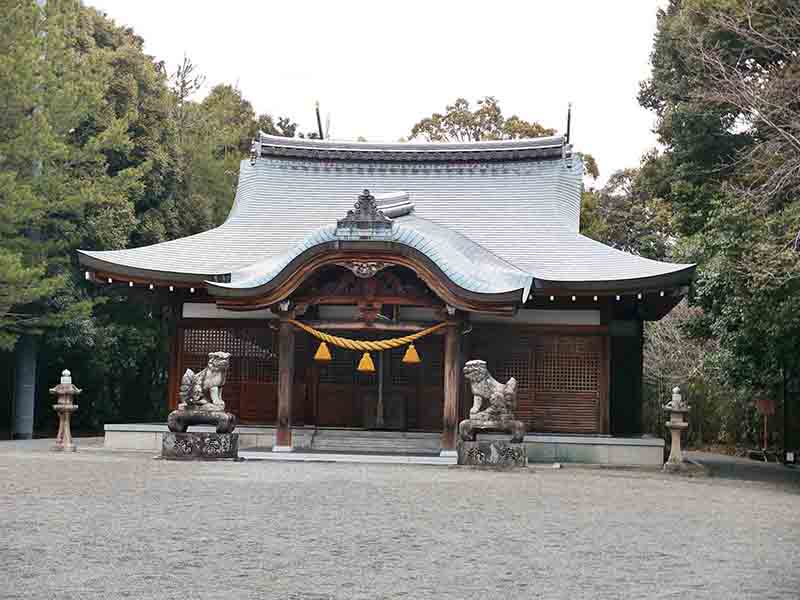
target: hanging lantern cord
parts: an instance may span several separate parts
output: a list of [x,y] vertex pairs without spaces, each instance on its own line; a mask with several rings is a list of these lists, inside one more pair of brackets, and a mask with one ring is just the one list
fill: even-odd
[[288,322],[322,341],[345,349],[365,352],[386,350],[403,346],[446,327],[447,323],[443,322],[418,332],[403,337],[384,340],[373,341],[365,340],[354,340],[328,334],[320,331],[304,323],[293,319]]

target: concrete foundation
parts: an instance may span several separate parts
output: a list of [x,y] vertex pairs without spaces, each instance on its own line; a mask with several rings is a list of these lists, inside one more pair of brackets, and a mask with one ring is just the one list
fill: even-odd
[[651,466],[658,467],[663,464],[664,442],[662,438],[627,438],[603,436],[555,435],[535,434],[528,434],[525,438],[529,462],[560,463],[575,463],[629,466]]
[[[660,467],[664,464],[664,441],[659,438],[624,438],[605,436],[564,435],[528,433],[524,439],[529,463],[576,463],[627,466]],[[104,448],[115,450],[160,452],[162,445],[162,435],[168,430],[165,424],[110,424],[105,426]],[[387,437],[396,436],[404,445],[401,453],[412,454],[411,443],[418,439],[418,444],[424,453],[431,453],[428,437],[439,438],[434,434],[395,432],[374,432],[354,430],[340,430],[343,435],[352,435],[362,440],[361,445],[352,451],[364,452],[370,450],[365,444],[372,434],[381,441],[380,452],[389,454]],[[275,428],[271,426],[245,426],[237,427],[240,450],[256,448],[272,448],[275,444]],[[315,451],[315,436],[320,435],[314,427],[299,427],[292,430],[293,450]],[[494,438],[507,440],[507,436],[488,434],[479,434],[476,441],[488,441]],[[201,426],[192,426],[189,431],[214,431],[213,427]]]

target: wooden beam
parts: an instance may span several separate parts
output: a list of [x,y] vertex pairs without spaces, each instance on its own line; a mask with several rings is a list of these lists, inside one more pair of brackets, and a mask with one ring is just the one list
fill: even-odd
[[388,322],[376,321],[367,323],[362,321],[327,321],[312,320],[303,322],[316,329],[325,330],[342,330],[365,331],[383,331],[412,332],[421,331],[435,325],[435,323],[396,322]]
[[522,291],[497,294],[481,294],[468,291],[456,285],[427,257],[415,249],[399,245],[386,246],[380,242],[374,250],[364,247],[358,251],[337,249],[332,242],[313,247],[294,259],[284,270],[283,274],[267,284],[248,290],[227,290],[222,296],[222,290],[212,290],[219,306],[232,310],[251,310],[259,308],[267,308],[288,297],[309,277],[321,267],[347,260],[379,260],[394,266],[401,266],[413,270],[435,295],[456,308],[509,316],[515,314]]
[[456,432],[458,424],[458,400],[461,377],[459,361],[460,357],[459,347],[461,335],[459,322],[452,321],[445,329],[444,352],[444,390],[443,425],[441,443],[441,450],[447,452],[456,450]]
[[519,335],[525,333],[533,335],[540,334],[587,335],[591,336],[602,335],[607,335],[609,331],[608,325],[579,325],[557,324],[533,324],[509,322],[488,322],[472,321],[471,324],[474,329],[482,329],[487,327],[496,328],[501,336],[505,330],[510,335]]
[[[383,304],[423,307],[437,307],[442,306],[442,303],[432,298],[424,298],[412,296],[405,297],[399,296],[382,296],[378,295],[368,299]],[[306,303],[310,305],[355,305],[360,300],[368,298],[359,296],[297,296],[292,298],[295,303]]]
[[286,451],[292,448],[291,416],[292,412],[292,392],[294,376],[294,358],[295,350],[294,327],[283,317],[279,325],[278,356],[279,362],[278,385],[278,398],[275,448]]

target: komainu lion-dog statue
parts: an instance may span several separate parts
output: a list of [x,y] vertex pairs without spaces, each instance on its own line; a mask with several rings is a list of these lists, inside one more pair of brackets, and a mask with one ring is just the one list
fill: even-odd
[[466,363],[463,369],[464,376],[470,384],[473,400],[473,405],[470,411],[470,418],[462,421],[459,425],[459,432],[462,440],[473,442],[478,431],[495,431],[511,433],[512,442],[523,442],[525,430],[523,422],[514,419],[517,402],[517,381],[512,377],[504,384],[500,383],[489,373],[486,361],[480,360],[471,360]]
[[[473,360],[466,363],[463,370],[465,377],[470,383],[471,391],[473,395],[473,405],[470,411],[470,418],[474,420],[494,420],[508,418],[513,418],[513,413],[516,408],[516,392],[517,382],[512,376],[505,385],[500,383],[489,373],[485,360]],[[484,401],[488,401],[488,406],[483,410]]]
[[195,374],[191,369],[187,369],[182,379],[180,389],[180,402],[176,410],[169,414],[167,423],[170,431],[175,432],[186,432],[188,425],[208,424],[216,426],[217,433],[231,433],[236,425],[236,416],[225,411],[225,405],[222,399],[222,388],[226,382],[227,372],[230,362],[230,354],[225,352],[211,352],[208,356],[208,363],[206,368]]
[[222,400],[222,388],[226,381],[230,358],[230,354],[225,352],[211,352],[209,356],[207,367],[196,374],[188,368],[182,378],[180,389],[180,396],[181,402],[178,406],[179,409],[193,408],[201,410],[224,411],[225,406]]

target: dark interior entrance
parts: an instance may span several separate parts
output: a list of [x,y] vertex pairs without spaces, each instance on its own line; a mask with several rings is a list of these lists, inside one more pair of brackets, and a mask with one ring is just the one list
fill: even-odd
[[[324,427],[350,427],[370,429],[440,431],[442,424],[443,388],[442,337],[434,335],[419,341],[416,346],[422,360],[421,364],[409,365],[402,362],[405,347],[371,354],[376,368],[374,373],[357,372],[357,366],[362,354],[334,348],[332,362],[319,364],[316,391],[316,425]],[[363,339],[363,333],[352,336]]]

